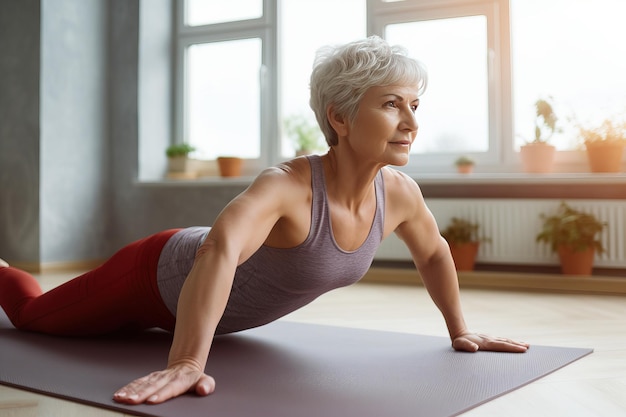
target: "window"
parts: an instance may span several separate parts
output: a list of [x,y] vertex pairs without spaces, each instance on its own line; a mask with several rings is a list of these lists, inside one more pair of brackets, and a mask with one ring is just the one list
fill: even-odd
[[416,114],[420,127],[419,136],[412,149],[412,153],[454,153],[487,152],[489,148],[489,128],[487,46],[487,28],[485,16],[464,16],[460,17],[386,25],[384,37],[393,44],[401,44],[409,49],[410,55],[425,63],[429,71],[429,82],[427,90],[421,100],[421,107]]
[[540,98],[551,98],[562,130],[550,140],[559,150],[575,149],[577,145],[576,123],[598,123],[605,118],[615,115],[626,115],[626,26],[622,23],[626,12],[626,3],[621,0],[550,0],[512,0],[511,7],[514,130],[516,146],[522,145],[524,138],[532,137],[534,126],[534,102]]
[[[287,118],[300,117],[316,125],[315,116],[309,105],[309,80],[316,51],[321,47],[330,44],[345,43],[366,36],[366,0],[283,0],[279,2],[280,8],[280,90],[281,126]],[[283,133],[281,144],[281,156],[288,158],[294,155],[294,142]],[[320,149],[324,148],[325,142],[322,136]],[[320,22],[323,22],[323,30],[320,30]]]
[[273,2],[258,0],[240,0],[227,2],[200,0],[177,1],[177,67],[175,119],[177,140],[187,142],[197,148],[196,157],[203,159],[215,159],[219,156],[236,156],[248,159],[247,171],[254,172],[272,163],[271,150],[267,143],[272,131],[271,115],[276,113],[276,102],[269,100],[270,92],[276,90],[275,77],[266,70],[277,66],[273,49],[276,29],[275,14],[272,9]]
[[[186,81],[188,86],[186,103],[188,122],[187,128],[189,143],[199,149],[202,156],[213,160],[219,156],[234,155],[245,158],[260,158],[260,92],[261,40],[256,38],[217,42],[196,44],[189,46],[187,54]],[[222,56],[226,59],[215,59]]]
[[218,1],[196,0],[187,0],[185,11],[185,21],[188,26],[199,26],[219,23],[232,22],[260,18],[263,16],[263,4],[262,0],[238,0]]
[[[309,106],[309,78],[316,50],[326,44],[343,43],[366,36],[366,0],[244,0],[229,2],[227,8],[224,2],[215,0],[180,0],[178,4],[177,84],[176,127],[178,139],[188,142],[198,149],[196,156],[203,159],[213,159],[221,155],[233,155],[245,158],[258,169],[294,155],[294,144],[282,132],[283,122],[291,116],[302,117],[316,125],[313,113]],[[325,142],[320,138],[323,149]]]
[[374,33],[408,49],[410,55],[424,62],[429,71],[429,84],[417,114],[420,129],[407,172],[453,172],[453,162],[459,155],[470,155],[483,172],[520,172],[519,146],[534,133],[534,102],[540,98],[553,98],[561,129],[553,141],[559,151],[556,162],[566,162],[561,170],[586,171],[584,155],[567,151],[576,148],[576,123],[594,123],[608,116],[626,113],[626,83],[622,80],[626,70],[626,28],[620,20],[626,13],[626,4],[621,0],[453,0],[442,2],[426,0],[242,0],[225,2],[217,0],[177,0],[175,131],[177,141],[187,141],[199,148],[198,157],[212,159],[225,154],[245,157],[250,173],[294,155],[295,145],[282,131],[285,119],[299,115],[314,123],[314,116],[309,106],[309,77],[316,49],[324,45],[348,42]]
[[447,2],[443,5],[423,0],[386,1],[382,0],[370,0],[370,15],[373,31],[393,44],[398,44],[407,48],[410,56],[424,63],[429,73],[429,84],[423,96],[417,113],[419,132],[412,150],[413,155],[406,170],[416,172],[448,170],[459,155],[469,155],[481,165],[498,165],[501,159],[500,144],[502,124],[499,120],[499,109],[503,106],[500,86],[495,82],[503,77],[497,63],[501,56],[499,47],[500,35],[497,30],[500,16],[496,0]]

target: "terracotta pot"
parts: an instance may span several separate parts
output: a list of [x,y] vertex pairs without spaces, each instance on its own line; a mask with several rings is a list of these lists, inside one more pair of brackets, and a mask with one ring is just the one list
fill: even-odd
[[457,168],[457,172],[463,174],[468,174],[473,172],[473,165],[469,164],[470,165],[458,165]]
[[564,245],[558,248],[558,254],[560,261],[562,273],[568,275],[591,275],[592,273],[595,251],[594,247],[589,247],[582,251],[576,251]]
[[470,242],[461,244],[449,243],[450,248],[455,264],[457,271],[470,271],[474,270],[475,262],[479,247],[479,242]]
[[622,159],[624,144],[620,143],[597,141],[599,142],[586,142],[585,144],[587,152],[587,156],[591,171],[594,172],[617,173],[622,171]]
[[527,173],[549,173],[553,171],[554,158],[556,149],[554,146],[544,143],[530,143],[522,146],[520,149],[520,155],[523,171]]
[[218,157],[217,160],[221,177],[236,177],[241,176],[241,172],[243,163],[243,159],[236,157]]

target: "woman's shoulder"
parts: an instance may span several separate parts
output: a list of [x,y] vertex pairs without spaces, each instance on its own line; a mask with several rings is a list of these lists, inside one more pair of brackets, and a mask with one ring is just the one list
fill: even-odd
[[292,192],[296,189],[310,189],[311,183],[311,168],[308,159],[304,157],[301,157],[280,163],[272,167],[265,168],[256,178],[253,183],[253,187],[266,187],[273,188],[279,191],[285,191]]
[[386,191],[389,193],[404,195],[421,195],[420,189],[416,181],[405,173],[391,167],[383,167],[382,172]]
[[419,186],[415,180],[405,173],[386,166],[383,170],[383,176],[385,184],[385,190],[386,200],[388,204],[387,207],[393,210],[411,210],[421,207],[425,204],[423,195]]
[[291,178],[300,179],[303,177],[307,177],[310,178],[311,174],[311,164],[308,157],[302,156],[281,163],[275,166],[275,168],[283,172],[287,176]]

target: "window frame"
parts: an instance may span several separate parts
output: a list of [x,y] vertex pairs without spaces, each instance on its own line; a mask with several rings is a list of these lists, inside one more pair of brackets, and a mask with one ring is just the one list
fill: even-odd
[[[480,174],[498,174],[521,173],[521,161],[515,144],[512,67],[511,20],[509,0],[404,0],[398,1],[366,0],[367,34],[384,36],[384,27],[389,24],[482,14],[487,17],[487,37],[489,56],[488,69],[489,151],[469,154],[477,161]],[[185,0],[175,0],[173,5],[174,21],[174,62],[172,66],[174,75],[173,142],[182,142],[185,135],[184,65],[186,47],[194,43],[227,41],[255,37],[260,39],[262,44],[262,67],[260,130],[260,158],[245,160],[244,175],[255,175],[264,168],[286,159],[281,156],[280,93],[280,75],[279,0],[263,0],[263,14],[260,18],[190,27],[184,24]],[[447,174],[454,172],[453,161],[458,155],[429,153],[425,154],[413,154],[408,166],[398,168],[413,176]],[[562,173],[588,173],[584,151],[576,150],[558,150],[555,159],[555,175]]]
[[[382,0],[368,0],[368,32],[383,37],[386,25],[481,15],[486,16],[487,24],[488,78],[487,82],[488,110],[488,150],[484,152],[465,153],[473,158],[481,168],[500,172],[505,164],[511,164],[514,158],[512,146],[507,146],[506,139],[512,130],[511,96],[504,87],[511,84],[511,72],[508,64],[509,60],[508,0],[456,0],[452,1],[408,0],[393,2],[386,2]],[[430,153],[426,154],[412,154],[409,164],[401,169],[409,173],[423,171],[425,166],[429,173],[438,172],[448,172],[459,154],[447,153]]]
[[260,0],[263,4],[263,14],[260,18],[195,26],[186,26],[185,21],[185,13],[186,1],[178,0],[175,4],[175,36],[174,69],[175,78],[174,87],[175,91],[174,122],[175,142],[183,142],[187,131],[188,124],[185,94],[186,88],[185,70],[187,49],[191,45],[201,43],[209,43],[256,38],[260,39],[262,45],[260,95],[260,154],[258,159],[245,159],[244,174],[251,175],[258,173],[264,168],[275,163],[279,142],[267,139],[278,136],[278,128],[275,120],[278,107],[277,91],[278,93],[277,72],[270,69],[277,68],[277,54],[275,45],[277,44],[277,0]]

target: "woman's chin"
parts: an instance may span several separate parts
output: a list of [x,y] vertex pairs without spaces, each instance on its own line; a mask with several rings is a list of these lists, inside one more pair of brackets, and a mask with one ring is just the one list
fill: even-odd
[[398,156],[392,159],[394,160],[388,164],[390,165],[395,166],[406,166],[409,161],[409,156],[407,153],[406,155]]

